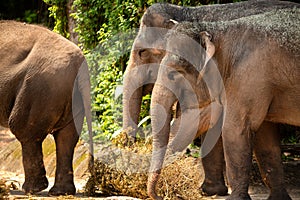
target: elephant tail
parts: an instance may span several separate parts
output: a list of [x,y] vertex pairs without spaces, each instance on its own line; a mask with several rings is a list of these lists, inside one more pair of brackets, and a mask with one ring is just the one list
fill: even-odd
[[80,91],[82,97],[85,115],[88,128],[89,140],[89,169],[92,174],[94,167],[94,154],[93,156],[94,151],[93,142],[92,123],[91,101],[90,89],[91,87],[89,73],[88,67],[86,59],[85,58],[81,65],[78,72],[78,85],[79,93]]

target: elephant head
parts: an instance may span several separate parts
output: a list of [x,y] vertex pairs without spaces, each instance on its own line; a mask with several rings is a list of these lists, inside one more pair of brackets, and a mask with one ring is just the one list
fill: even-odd
[[[216,127],[215,134],[207,133],[208,136],[214,135],[212,140],[216,142],[221,133],[222,119],[220,116],[222,115],[223,103],[221,99],[223,90],[222,79],[217,67],[211,59],[215,52],[215,45],[211,42],[212,36],[206,32],[198,32],[192,29],[192,23],[179,26],[192,31],[187,35],[181,34],[182,29],[177,30],[175,25],[174,31],[169,33],[166,48],[166,53],[162,61],[160,66],[156,83],[153,90],[151,102],[151,121],[153,137],[153,151],[149,178],[148,181],[148,195],[154,199],[159,199],[155,192],[155,185],[158,180],[165,156],[183,150],[197,137],[205,132],[211,127]],[[171,108],[173,104],[178,98],[182,112],[180,117],[172,126],[179,124],[175,137],[169,142],[169,137],[171,118]],[[209,151],[215,143],[212,142],[206,151]],[[209,152],[203,152],[205,155]]]
[[164,38],[169,28],[176,23],[173,21],[166,21],[160,18],[152,21],[156,21],[155,27],[149,27],[145,24],[149,24],[149,20],[146,15],[144,15],[138,36],[135,39],[131,52],[129,63],[127,68],[125,72],[124,82],[123,103],[124,108],[123,111],[123,130],[126,130],[131,138],[134,139],[136,134],[139,115],[140,113],[142,97],[147,94],[151,93],[154,84],[156,80],[158,71],[159,65],[165,53],[165,43]]

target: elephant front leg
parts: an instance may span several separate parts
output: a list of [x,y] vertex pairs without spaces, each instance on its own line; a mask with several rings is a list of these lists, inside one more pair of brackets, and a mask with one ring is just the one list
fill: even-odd
[[21,142],[22,148],[23,163],[25,175],[25,182],[22,187],[26,194],[29,193],[36,193],[41,191],[47,188],[48,186],[48,181],[46,177],[46,173],[43,161],[42,146],[42,140],[31,142],[25,141],[27,142]]
[[291,200],[291,199],[286,190],[284,186],[284,173],[281,159],[280,138],[279,129],[278,125],[270,122],[264,122],[261,126],[257,133],[255,137],[254,150],[255,156],[258,162],[262,178],[266,185],[270,188],[271,192],[268,200]]
[[227,195],[228,191],[228,189],[226,185],[225,184],[223,171],[225,168],[224,154],[223,149],[222,138],[220,137],[218,141],[214,147],[209,154],[202,158],[202,163],[205,175],[205,178],[203,183],[201,187],[202,193],[209,196],[217,194],[222,196]]
[[226,165],[226,169],[228,181],[232,191],[231,195],[226,200],[247,200],[251,199],[248,193],[249,182],[250,176],[250,172],[252,160],[252,146],[251,141],[252,136],[248,127],[242,126],[224,126],[222,135],[224,148],[225,157]]
[[49,195],[53,196],[64,195],[73,195],[77,192],[74,184],[73,175],[73,169],[72,164],[74,149],[78,141],[79,137],[77,133],[75,128],[74,123],[71,123],[64,128],[53,134],[55,139],[56,147],[56,167],[55,182],[53,187],[49,190]]

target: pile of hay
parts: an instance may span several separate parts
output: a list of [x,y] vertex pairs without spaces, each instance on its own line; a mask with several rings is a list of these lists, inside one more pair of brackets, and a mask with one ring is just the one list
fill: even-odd
[[96,161],[95,166],[95,171],[88,181],[86,185],[86,192],[88,196],[109,196],[113,195],[122,196],[129,196],[134,197],[141,198],[145,199],[147,197],[146,188],[147,178],[146,174],[142,173],[136,173],[128,174],[121,170],[116,169],[109,166],[99,161]]
[[192,199],[190,200],[197,199],[201,199],[202,195],[200,189],[199,189],[204,177],[202,166],[200,160],[192,157],[183,157],[185,156],[177,158],[172,164],[170,164],[163,169],[162,174],[158,183],[157,189],[158,193],[165,197],[163,199]]
[[[96,159],[94,172],[88,181],[85,188],[87,195],[96,196],[123,195],[144,199],[148,199],[147,192],[147,183],[148,171],[150,166],[151,156],[151,142],[139,142],[130,147],[125,147],[114,140],[114,144],[97,145],[98,147],[98,152],[95,157]],[[204,177],[200,159],[189,157],[185,155],[183,155],[176,157],[173,162],[164,167],[157,188],[157,192],[166,199],[197,199],[201,198],[200,185]],[[119,136],[124,140],[124,134]]]
[[9,187],[7,186],[6,185],[4,180],[0,180],[0,199],[8,199],[9,191]]

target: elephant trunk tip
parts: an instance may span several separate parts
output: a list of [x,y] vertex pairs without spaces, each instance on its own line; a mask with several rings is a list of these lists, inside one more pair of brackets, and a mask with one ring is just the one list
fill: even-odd
[[157,195],[156,190],[156,186],[159,178],[160,172],[160,171],[156,172],[153,172],[149,174],[147,186],[147,192],[149,197],[154,200],[163,200],[163,198]]

